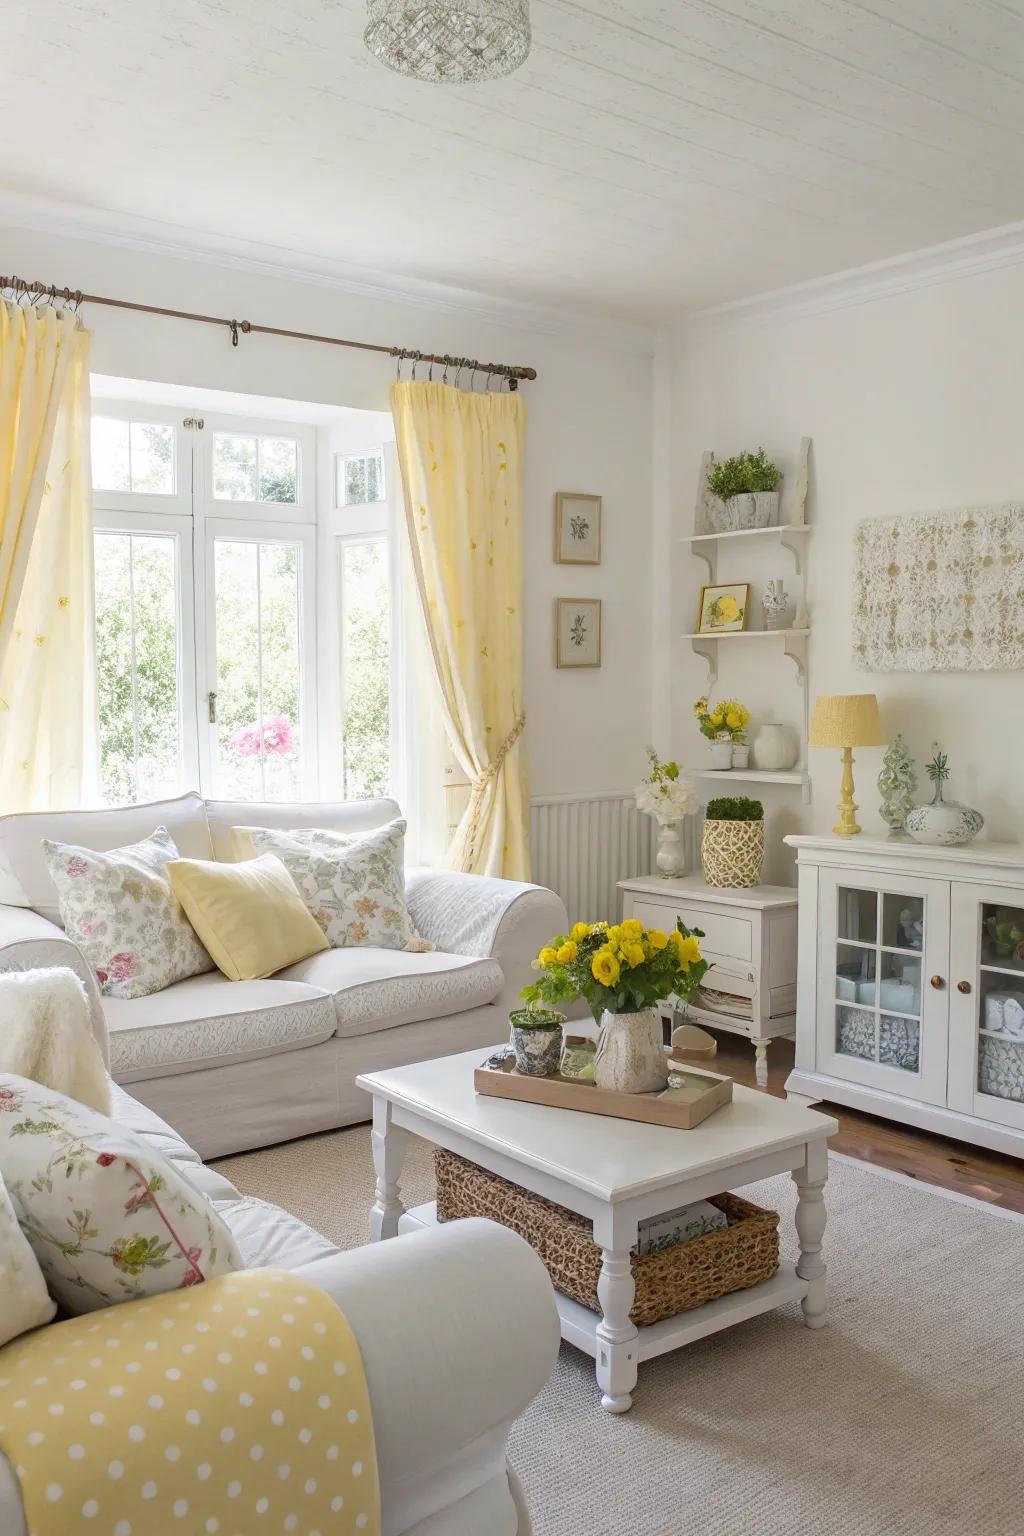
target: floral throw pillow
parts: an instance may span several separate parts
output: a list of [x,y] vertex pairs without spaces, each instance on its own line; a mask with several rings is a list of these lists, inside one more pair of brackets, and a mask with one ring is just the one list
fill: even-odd
[[46,1279],[49,1292],[68,1313],[79,1314],[122,1301],[184,1288],[245,1266],[225,1222],[176,1165],[149,1148],[144,1139],[97,1112],[25,1078],[5,1074],[0,1077],[0,1172],[21,1228]]
[[313,829],[282,830],[238,827],[240,849],[247,840],[252,853],[273,852],[284,863],[309,911],[323,930],[331,947],[368,946],[423,951],[434,947],[416,933],[406,906],[403,849],[406,821],[397,820],[370,832],[351,835]]
[[20,1228],[8,1195],[0,1179],[0,1346],[21,1334],[50,1321],[55,1313],[55,1305],[49,1294],[37,1260]]
[[63,927],[90,965],[104,994],[121,999],[144,997],[194,975],[214,969],[214,963],[172,894],[165,865],[180,855],[166,828],[158,827],[151,836],[129,847],[102,852],[43,839],[43,846],[57,891]]

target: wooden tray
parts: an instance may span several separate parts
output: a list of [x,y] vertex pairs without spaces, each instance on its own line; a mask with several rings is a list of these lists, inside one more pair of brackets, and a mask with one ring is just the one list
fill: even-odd
[[511,1058],[504,1066],[497,1068],[481,1066],[474,1071],[474,1086],[478,1093],[589,1113],[691,1130],[716,1110],[732,1100],[732,1079],[687,1066],[673,1067],[688,1080],[693,1097],[669,1099],[656,1093],[636,1094],[600,1089],[590,1082],[557,1076],[543,1077],[520,1074]]

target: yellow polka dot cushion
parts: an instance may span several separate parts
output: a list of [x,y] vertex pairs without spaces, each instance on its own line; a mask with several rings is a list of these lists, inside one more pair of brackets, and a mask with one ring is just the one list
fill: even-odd
[[380,1536],[379,1495],[370,1404],[359,1349],[342,1313],[320,1288],[282,1271],[256,1270],[214,1279],[197,1289],[127,1304],[52,1325],[0,1349],[0,1447],[16,1470],[29,1531],[37,1536],[277,1536]]
[[184,1289],[242,1268],[243,1261],[228,1228],[202,1193],[191,1185],[179,1167],[152,1150],[144,1140],[107,1117],[28,1079],[3,1074],[0,1078],[0,1172],[20,1226],[43,1273],[50,1294],[68,1314],[86,1313],[121,1301]]

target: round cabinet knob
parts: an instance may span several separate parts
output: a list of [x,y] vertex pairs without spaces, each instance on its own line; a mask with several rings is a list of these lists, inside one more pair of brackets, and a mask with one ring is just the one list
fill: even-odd
[[930,979],[930,983],[932,987],[938,990],[943,988],[945,985],[945,980],[942,976],[935,974]]
[[966,995],[970,993],[972,989],[970,981],[962,980],[956,984],[959,992]]

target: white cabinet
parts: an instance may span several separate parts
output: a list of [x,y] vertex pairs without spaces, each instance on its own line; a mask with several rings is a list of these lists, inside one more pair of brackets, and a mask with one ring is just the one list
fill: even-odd
[[959,849],[926,847],[907,840],[794,836],[785,840],[798,851],[800,909],[796,1066],[786,1085],[791,1096],[839,1103],[1024,1156],[1024,847],[978,843]]
[[679,918],[687,928],[702,930],[701,949],[710,966],[697,1001],[686,1006],[687,1017],[699,1023],[746,1036],[754,1046],[757,1083],[767,1085],[767,1050],[774,1037],[792,1038],[795,1029],[797,893],[794,889],[767,885],[745,888],[712,888],[696,875],[678,878],[640,877],[620,882],[624,917],[635,917],[647,926],[671,930]]

